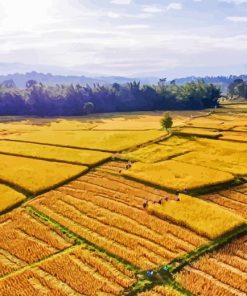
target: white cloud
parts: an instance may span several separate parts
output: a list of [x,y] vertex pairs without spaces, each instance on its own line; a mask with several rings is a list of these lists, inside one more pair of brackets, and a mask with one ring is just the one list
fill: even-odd
[[182,3],[176,2],[172,2],[165,6],[163,5],[144,5],[142,9],[143,12],[152,14],[165,12],[171,10],[181,10],[183,8]]
[[173,2],[175,3],[171,3],[167,5],[166,9],[169,10],[181,10],[183,8],[182,3],[177,3]]
[[218,1],[227,3],[238,4],[242,4],[247,3],[247,0],[218,0]]
[[150,25],[142,24],[129,24],[127,25],[121,25],[117,27],[120,29],[128,29],[126,30],[133,29],[145,29],[150,28]]
[[[37,65],[58,65],[64,68],[75,69],[80,73],[92,71],[99,74],[120,75],[130,75],[136,72],[148,74],[152,71],[160,71],[167,68],[188,66],[195,68],[201,63],[217,66],[232,60],[237,63],[247,64],[246,56],[247,46],[247,28],[243,26],[232,26],[231,22],[246,22],[246,17],[240,16],[237,7],[231,8],[231,16],[223,15],[230,21],[214,24],[212,19],[206,17],[206,13],[204,10],[202,20],[200,12],[192,10],[190,14],[172,14],[172,23],[162,13],[169,14],[183,8],[180,0],[158,1],[144,1],[153,5],[142,5],[140,1],[133,1],[135,5],[123,6],[111,5],[103,6],[95,4],[105,1],[57,0],[43,0],[39,2],[32,0],[0,0],[0,62],[30,64]],[[109,0],[108,3],[127,5],[132,1],[116,0]],[[200,19],[197,27],[195,24],[196,18]],[[188,15],[192,19],[187,21]],[[186,10],[190,9],[189,4]]]
[[162,12],[165,10],[163,9],[162,8],[155,5],[147,5],[149,6],[144,6],[142,10],[144,12],[151,13],[151,14],[153,13],[157,13]]
[[230,16],[232,17],[227,17],[227,21],[228,20],[232,22],[247,22],[247,16]]
[[153,15],[150,13],[136,13],[138,14],[131,13],[119,12],[109,11],[105,13],[103,12],[102,11],[102,16],[108,16],[109,18],[116,19],[121,19],[125,18],[134,19],[147,19],[152,17]]
[[112,0],[111,2],[112,4],[123,5],[127,5],[131,4],[132,0]]

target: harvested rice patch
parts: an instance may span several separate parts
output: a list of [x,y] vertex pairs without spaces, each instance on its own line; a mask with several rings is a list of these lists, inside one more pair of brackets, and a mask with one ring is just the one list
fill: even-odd
[[175,290],[171,287],[167,286],[157,286],[152,289],[148,291],[144,292],[138,294],[138,296],[177,296],[184,295],[177,291]]
[[[128,270],[124,268],[124,266],[113,259],[103,254],[87,250],[82,247],[77,247],[72,249],[72,251],[66,252],[44,261],[39,265],[42,270],[69,286],[75,291],[81,295],[85,295],[94,296],[101,292],[108,293],[111,295],[120,295],[125,289],[134,284],[136,280],[134,274]],[[69,266],[69,270],[63,267],[65,266]]]
[[244,188],[241,186],[237,186],[239,187],[235,187],[230,190],[223,190],[216,193],[207,194],[200,197],[204,199],[204,200],[212,202],[221,206],[228,210],[232,211],[246,219],[247,219],[247,191],[241,192]]
[[34,296],[41,295],[64,296],[68,296],[66,295],[74,296],[78,296],[82,295],[78,293],[65,283],[48,273],[47,273],[38,267],[30,268],[12,276],[6,278],[0,279],[0,287],[1,295],[16,296]]
[[51,131],[40,132],[36,132],[18,135],[14,136],[10,136],[9,139],[15,140],[26,141],[31,141],[29,142],[48,144],[65,146],[66,147],[72,147],[93,149],[106,151],[115,152],[130,148],[134,146],[142,144],[157,139],[166,135],[164,131],[153,130],[151,131],[86,131],[56,132]]
[[219,250],[204,256],[190,266],[185,268],[176,276],[176,280],[186,289],[190,291],[195,295],[209,296],[207,295],[245,296],[247,292],[246,280],[247,276],[247,266],[246,247],[247,237],[246,235],[235,240]]
[[214,239],[238,227],[243,224],[245,220],[238,216],[216,205],[208,203],[202,200],[188,196],[189,195],[179,194],[179,201],[172,201],[165,202],[164,201],[162,205],[158,204],[152,204],[148,206],[148,212],[161,218],[166,218],[180,225],[185,226],[199,234],[207,237],[210,239]]
[[189,149],[185,148],[179,146],[175,147],[153,144],[137,150],[136,151],[123,154],[120,154],[120,158],[133,161],[137,161],[145,163],[153,163],[171,158],[185,153],[190,151]]
[[169,200],[175,197],[163,191],[151,188],[142,184],[114,175],[97,170],[89,173],[66,185],[58,188],[43,195],[29,202],[33,207],[42,212],[85,239],[115,255],[145,270],[153,268],[167,263],[178,256],[182,256],[187,252],[208,241],[205,237],[202,237],[190,230],[174,224],[170,221],[162,220],[149,214],[143,207],[145,199],[157,201],[162,197],[169,196]]
[[26,265],[39,261],[39,260],[66,248],[70,246],[71,242],[68,241],[60,235],[53,229],[47,226],[28,213],[25,209],[21,208],[5,215],[0,217],[0,264],[2,267],[0,271],[0,276],[12,271],[17,270]]
[[71,163],[75,164],[94,165],[110,157],[112,155],[109,153],[90,150],[86,150],[49,146],[38,144],[27,143],[11,141],[0,141],[0,153],[6,153],[23,156],[29,156],[35,158],[40,158],[48,160],[52,160]]
[[7,186],[0,184],[0,213],[8,209],[25,200],[26,197],[22,194],[18,192]]
[[0,180],[23,188],[27,191],[33,193],[37,193],[44,190],[56,185],[81,173],[88,169],[85,166],[73,165],[62,163],[51,162],[28,158],[5,155],[0,155]]
[[234,176],[232,174],[200,166],[184,163],[177,161],[173,160],[169,160],[152,164],[134,163],[130,169],[122,172],[122,175],[138,180],[142,182],[148,182],[148,183],[172,190],[182,190],[185,188],[188,190],[197,189],[202,187],[215,185],[232,181],[234,180]]

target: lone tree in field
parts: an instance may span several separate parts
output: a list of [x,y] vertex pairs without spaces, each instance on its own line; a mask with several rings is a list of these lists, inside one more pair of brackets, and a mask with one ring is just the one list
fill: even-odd
[[88,115],[89,114],[91,114],[94,110],[94,104],[91,102],[86,102],[85,104],[84,102],[83,109],[84,113]]
[[173,124],[173,122],[172,117],[171,117],[169,112],[166,112],[161,120],[161,124],[163,128],[167,130],[171,128]]

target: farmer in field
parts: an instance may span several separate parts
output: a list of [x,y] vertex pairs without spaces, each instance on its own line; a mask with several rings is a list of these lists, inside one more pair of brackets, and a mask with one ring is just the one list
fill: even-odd
[[148,205],[148,201],[146,199],[143,204],[143,208],[146,209]]
[[168,202],[169,198],[167,194],[164,199],[165,199],[166,202]]
[[158,202],[161,206],[163,199],[161,197]]
[[126,166],[126,170],[130,169],[132,165],[131,161],[128,161],[127,165]]

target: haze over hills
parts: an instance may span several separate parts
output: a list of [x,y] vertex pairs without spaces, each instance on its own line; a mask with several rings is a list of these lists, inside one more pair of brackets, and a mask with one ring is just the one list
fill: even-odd
[[105,84],[110,84],[115,83],[124,84],[128,82],[134,81],[141,81],[141,83],[153,84],[158,82],[159,79],[155,77],[139,77],[133,78],[117,76],[102,76],[94,77],[71,75],[65,76],[67,75],[55,75],[48,73],[44,74],[33,71],[32,72],[28,72],[24,74],[22,73],[17,73],[4,75],[0,75],[0,83],[6,80],[10,80],[10,79],[14,81],[17,87],[24,88],[28,80],[34,80],[42,83],[47,85],[66,84],[84,84],[82,85],[89,84],[91,87],[94,83]]
[[[143,84],[156,84],[161,77],[135,77],[113,76],[96,76],[92,77],[83,75],[56,75],[48,73],[39,73],[35,71],[24,73],[17,73],[4,75],[0,75],[0,84],[4,81],[9,80],[13,80],[17,88],[25,88],[26,82],[29,80],[34,80],[42,83],[47,85],[66,84],[64,85],[75,84],[80,84],[85,85],[87,84],[91,86],[96,83],[100,84],[100,85],[117,83],[121,84],[125,84],[132,81],[139,81]],[[207,83],[212,83],[219,86],[223,92],[226,92],[228,85],[236,79],[239,78],[247,82],[247,74],[241,74],[243,75],[215,76],[191,76],[179,78],[175,79],[177,85],[182,85],[186,83],[203,79]]]

